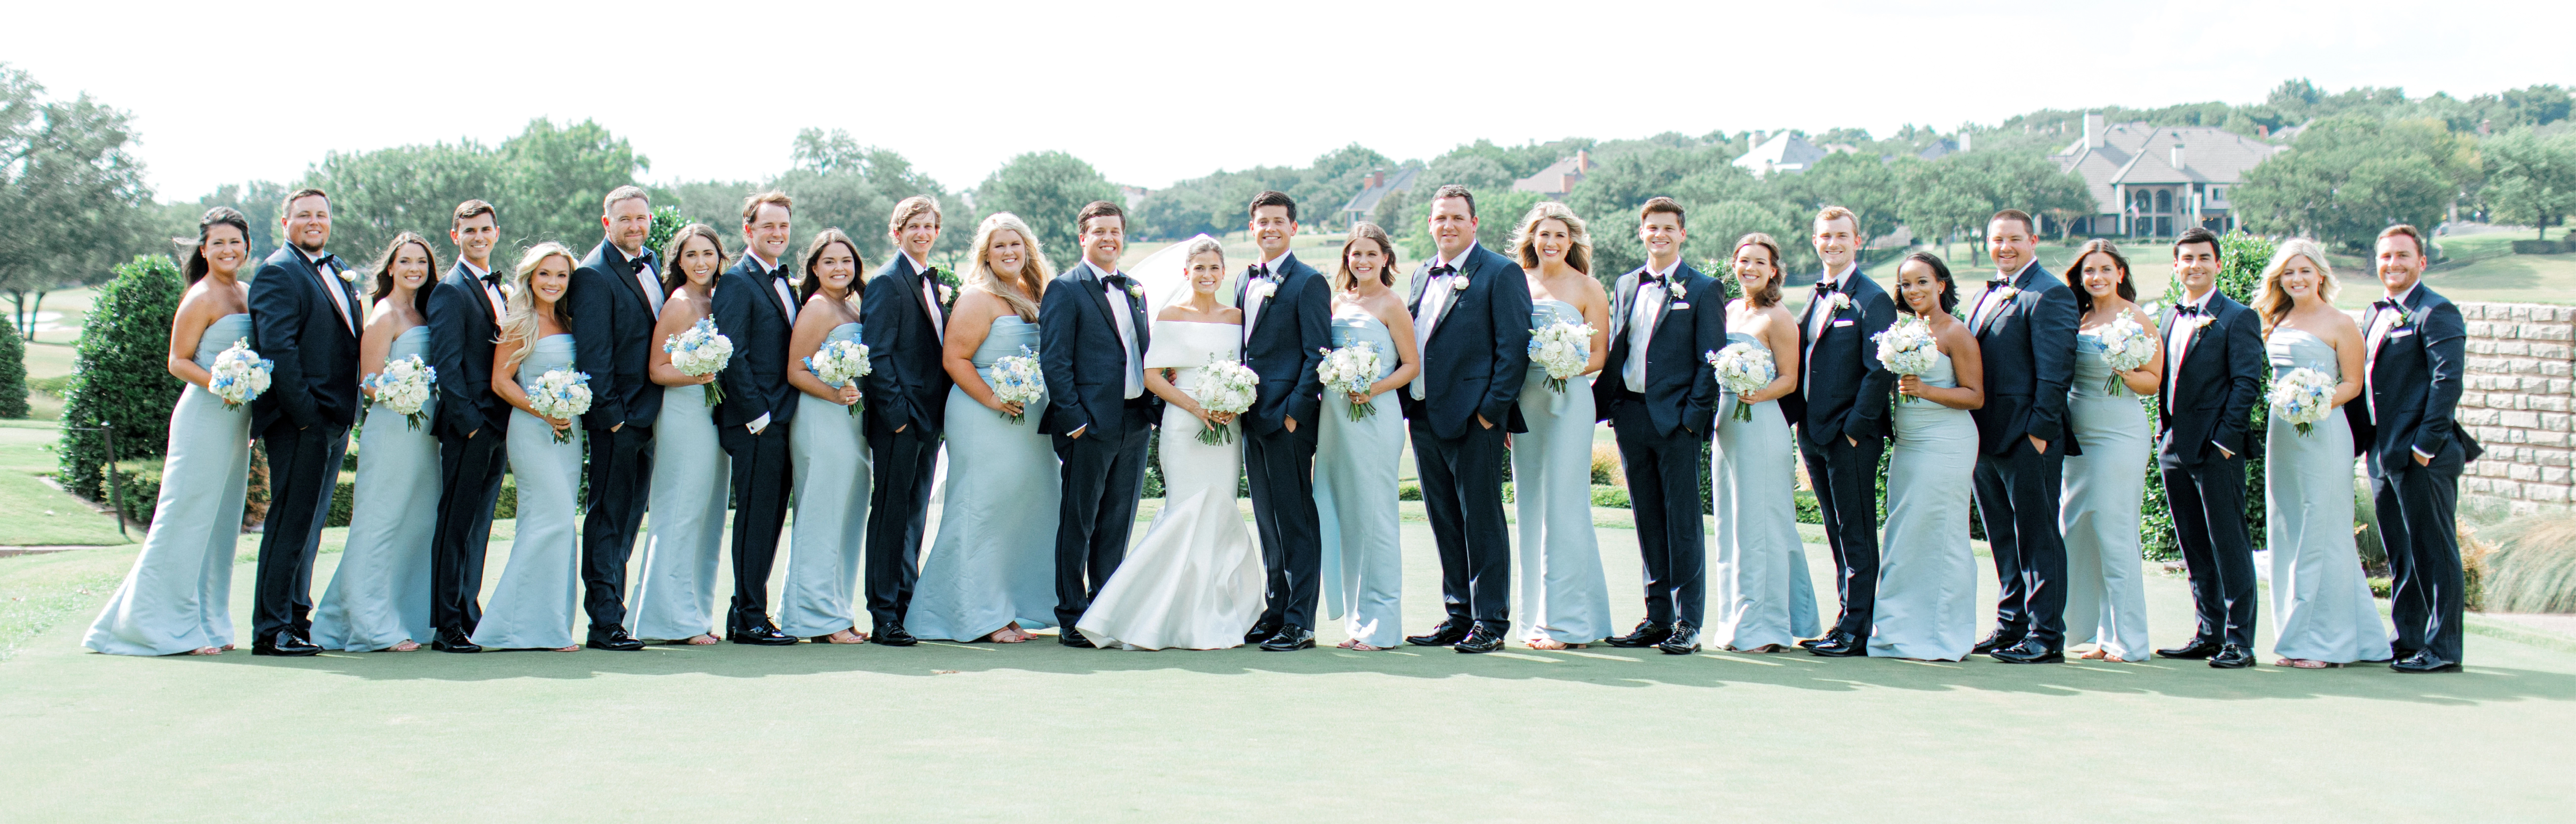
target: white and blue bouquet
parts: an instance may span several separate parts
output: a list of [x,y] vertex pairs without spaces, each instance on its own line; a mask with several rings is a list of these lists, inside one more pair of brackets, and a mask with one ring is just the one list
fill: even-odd
[[2138,369],[2152,360],[2161,343],[2129,315],[2124,314],[2111,324],[2102,339],[2105,348],[2104,357],[2113,373],[2106,381],[2102,392],[2107,395],[2120,395],[2123,384],[2121,373]]
[[[1383,360],[1372,341],[1361,340],[1336,349],[1322,350],[1325,358],[1316,370],[1327,391],[1365,396],[1383,369]],[[1348,411],[1349,420],[1359,421],[1375,412],[1373,401],[1365,400],[1351,405]]]
[[[1258,374],[1240,362],[1212,358],[1208,366],[1200,371],[1188,392],[1209,414],[1238,415],[1247,411],[1257,397]],[[1197,437],[1203,444],[1214,445],[1230,442],[1233,426],[1230,422],[1204,429]]]
[[388,361],[383,372],[370,375],[361,383],[373,393],[371,403],[380,404],[404,416],[409,429],[417,431],[425,420],[423,409],[431,397],[436,378],[436,368],[427,365],[419,355],[413,355]]
[[[1927,321],[1919,316],[1909,316],[1900,319],[1887,330],[1872,336],[1877,345],[1877,359],[1891,372],[1898,375],[1922,375],[1938,363],[1939,353],[1936,339]],[[1910,403],[1918,401],[1917,396],[1903,395],[1899,401]]]
[[1740,421],[1750,421],[1752,408],[1742,397],[1766,386],[1778,377],[1774,355],[1766,348],[1750,343],[1739,342],[1706,354],[1706,359],[1715,371],[1717,379],[1725,389],[1737,395],[1730,417]]
[[[670,354],[673,366],[682,373],[693,377],[715,374],[728,364],[733,351],[730,339],[718,332],[711,318],[701,318],[689,329],[670,337],[664,344],[665,351]],[[712,406],[722,401],[722,391],[716,383],[706,384],[705,405]]]
[[2275,380],[2269,394],[2270,411],[2274,415],[2294,425],[2298,434],[2304,436],[2310,433],[2313,425],[2324,419],[2333,408],[2331,401],[2338,381],[2317,370],[2303,367],[2291,371]]
[[246,339],[240,339],[216,356],[210,369],[209,391],[223,400],[226,409],[235,409],[251,401],[268,389],[275,364],[248,347]]
[[[541,417],[571,421],[588,412],[592,403],[592,394],[586,383],[591,379],[586,373],[574,371],[568,366],[547,370],[525,388],[530,409]],[[552,431],[555,444],[570,442],[573,426]]]
[[[841,387],[872,372],[872,366],[869,361],[869,348],[863,344],[848,340],[831,340],[822,344],[814,355],[803,358],[803,363],[809,371],[826,384],[835,387]],[[857,415],[864,402],[850,404],[848,414]]]
[[1588,324],[1560,321],[1533,329],[1528,351],[1531,361],[1545,368],[1548,374],[1546,385],[1551,391],[1564,392],[1569,378],[1579,375],[1588,366],[1590,338],[1596,330]]
[[1046,389],[1040,365],[1035,352],[1025,345],[1019,348],[1023,354],[999,358],[983,375],[999,403],[1021,404],[1022,413],[1003,413],[1013,425],[1022,424],[1028,408],[1044,398]]

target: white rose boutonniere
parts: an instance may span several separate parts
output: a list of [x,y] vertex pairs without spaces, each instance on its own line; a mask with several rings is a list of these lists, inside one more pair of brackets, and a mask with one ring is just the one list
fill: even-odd
[[1125,289],[1132,298],[1143,299],[1145,295],[1145,291],[1141,284],[1131,284]]
[[1990,283],[1990,288],[1999,293],[1998,297],[2002,300],[2012,300],[2022,291],[2012,286],[2003,284],[1999,281],[1994,281]]
[[1469,287],[1470,283],[1469,279],[1463,275],[1449,275],[1450,287],[1454,291],[1463,292]]
[[1669,299],[1674,302],[1687,301],[1687,286],[1678,282],[1673,282],[1669,291]]
[[942,283],[937,285],[937,289],[939,301],[944,305],[954,304],[955,299],[955,292],[953,288],[946,284]]
[[2195,332],[2212,324],[2215,320],[2214,316],[2206,314],[2194,316],[2191,320],[2192,328]]
[[358,276],[356,269],[335,266],[335,273],[339,279],[349,283],[356,283]]
[[1834,292],[1829,301],[1831,308],[1835,311],[1841,311],[1851,308],[1852,302],[1849,295],[1841,292]]
[[1256,280],[1248,286],[1247,299],[1253,302],[1265,301],[1276,294],[1277,284],[1265,279]]

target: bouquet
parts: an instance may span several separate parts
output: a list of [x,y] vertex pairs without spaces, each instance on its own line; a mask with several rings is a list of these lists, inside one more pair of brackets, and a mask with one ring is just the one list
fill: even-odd
[[[1920,375],[1930,370],[1938,361],[1939,355],[1935,337],[1928,322],[1919,316],[1908,316],[1901,319],[1887,330],[1873,337],[1877,344],[1877,357],[1886,368],[1899,375]],[[1900,396],[1901,402],[1912,403],[1920,399],[1913,396]]]
[[[802,359],[806,368],[826,384],[835,387],[843,386],[857,378],[866,376],[873,371],[869,359],[869,348],[863,344],[848,340],[825,341],[814,355]],[[854,403],[848,406],[848,414],[857,415],[864,403]]]
[[[1382,372],[1382,359],[1373,342],[1362,340],[1337,349],[1323,350],[1324,359],[1317,369],[1318,375],[1328,391],[1366,396],[1368,389]],[[1349,406],[1349,420],[1358,421],[1374,413],[1373,401],[1362,401]]]
[[2123,382],[2120,373],[2137,369],[2152,360],[2161,343],[2128,315],[2123,315],[2110,325],[2103,339],[2106,360],[2113,372],[2104,385],[2103,392],[2107,395],[2118,395]]
[[236,409],[259,396],[270,386],[273,362],[261,357],[247,346],[246,339],[242,339],[217,355],[210,370],[209,390],[223,401],[226,409]]
[[[549,370],[526,387],[529,409],[542,417],[566,420],[572,420],[589,411],[593,398],[587,385],[590,375],[574,371],[568,366]],[[569,443],[572,433],[572,427],[552,431],[554,442],[560,444]]]
[[425,419],[422,410],[431,396],[432,387],[436,381],[436,369],[425,364],[421,357],[415,355],[396,360],[389,360],[383,372],[371,375],[362,384],[373,391],[373,403],[379,403],[404,416],[409,429],[417,431]]
[[1019,350],[1024,354],[999,358],[986,371],[984,375],[997,400],[1003,404],[1017,403],[1022,405],[1022,414],[1004,414],[1014,426],[1022,423],[1028,406],[1034,404],[1045,397],[1045,387],[1040,365],[1033,350],[1024,345]]
[[1568,379],[1581,373],[1588,364],[1590,338],[1595,331],[1589,324],[1559,321],[1533,330],[1528,352],[1532,362],[1544,367],[1548,374],[1546,386],[1552,391],[1565,392]]
[[[1200,372],[1188,392],[1208,413],[1238,415],[1249,409],[1257,395],[1258,375],[1239,362],[1212,358],[1209,365]],[[1204,428],[1197,438],[1204,444],[1217,445],[1231,441],[1232,424]]]
[[1706,358],[1715,371],[1718,381],[1737,397],[1731,415],[1734,420],[1750,421],[1752,406],[1743,400],[1743,396],[1766,386],[1777,377],[1777,368],[1773,355],[1767,348],[1740,342],[1706,354]]
[[2293,370],[2275,380],[2269,394],[2270,409],[2272,414],[2295,425],[2298,435],[2309,435],[2314,424],[2324,419],[2332,410],[2331,399],[2338,381],[2317,370],[2303,367]]
[[[729,361],[733,346],[728,337],[718,332],[711,318],[701,318],[689,329],[670,337],[662,347],[670,354],[673,366],[684,374],[692,376],[710,375],[720,371]],[[722,391],[716,383],[706,383],[705,404],[712,407],[722,400]]]

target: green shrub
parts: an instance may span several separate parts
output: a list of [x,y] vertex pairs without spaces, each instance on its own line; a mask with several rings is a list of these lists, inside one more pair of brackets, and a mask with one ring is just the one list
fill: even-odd
[[1800,490],[1793,493],[1793,500],[1796,511],[1796,518],[1799,523],[1822,525],[1821,505],[1812,491]]
[[2517,518],[2488,529],[2496,550],[2485,559],[2486,576],[2482,582],[2485,606],[2496,611],[2562,613],[2576,612],[2576,517],[2559,515]]
[[1624,509],[1632,508],[1628,490],[1621,486],[1605,484],[1593,484],[1590,495],[1592,506]]
[[[115,278],[102,287],[87,316],[77,350],[73,379],[66,390],[58,481],[66,490],[95,501],[103,497],[101,466],[114,460],[160,456],[166,449],[168,422],[184,383],[166,371],[170,326],[184,288],[177,266],[164,256],[147,255],[117,267]],[[74,428],[96,426],[103,421],[115,424],[117,455],[107,455],[105,433]]]
[[[2268,389],[2268,374],[2258,388],[2257,401],[2249,411],[2250,420],[2246,430],[2246,478],[2243,513],[2252,549],[2260,551],[2266,547],[2265,476],[2265,440],[2268,422],[2268,405],[2260,399]],[[2250,307],[2264,266],[2275,251],[2271,240],[2237,231],[2219,238],[2223,268],[2216,278],[2218,291]],[[2179,556],[2171,514],[2155,459],[2151,456],[2146,468],[2147,490],[2141,505],[2140,529],[2143,555],[2150,560],[2171,560]],[[2183,284],[2179,277],[2170,280],[2161,301],[2168,306],[2183,297]],[[2156,411],[2153,398],[2143,398],[2152,425]],[[2153,265],[2152,261],[2133,262],[2136,266]]]
[[24,361],[26,343],[13,328],[0,335],[0,418],[23,419],[29,417],[28,386]]
[[153,518],[161,484],[162,460],[158,458],[122,460],[116,463],[112,475],[118,485],[121,498],[103,493],[99,500],[116,506],[121,515],[131,521],[148,526]]
[[1597,486],[1604,485],[1625,486],[1623,469],[1620,463],[1621,459],[1616,444],[1596,441],[1593,445],[1590,456],[1590,484]]
[[2376,524],[2375,511],[2375,498],[2367,480],[2356,478],[2354,498],[2355,542],[2358,556],[2365,571],[2377,572],[2386,570],[2387,554],[2384,539]]
[[1403,501],[1419,501],[1423,499],[1422,489],[1418,482],[1399,482],[1398,491],[1398,500]]

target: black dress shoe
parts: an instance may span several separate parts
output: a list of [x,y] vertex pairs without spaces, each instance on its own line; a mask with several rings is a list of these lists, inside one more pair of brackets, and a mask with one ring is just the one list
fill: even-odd
[[2459,662],[2449,661],[2438,656],[2428,650],[2419,650],[2408,656],[2398,659],[2390,665],[2391,669],[2398,672],[2418,674],[2462,671],[2462,666]]
[[1452,647],[1454,651],[1461,653],[1476,654],[1491,652],[1503,646],[1502,631],[1477,624],[1466,636]]
[[1462,642],[1471,634],[1465,623],[1452,619],[1435,626],[1431,632],[1424,635],[1410,636],[1405,639],[1409,644],[1425,646],[1452,646]]
[[1695,653],[1701,649],[1697,637],[1697,628],[1689,621],[1678,621],[1670,627],[1663,639],[1655,644],[1655,648],[1666,654],[1675,655],[1685,655]]
[[2256,661],[2250,650],[2240,645],[2226,644],[2221,646],[2218,652],[2208,658],[2207,663],[2211,668],[2226,669],[2239,669],[2251,667]]
[[1312,649],[1315,645],[1313,632],[1293,625],[1286,625],[1260,644],[1259,648],[1264,651],[1279,652]]
[[785,634],[771,624],[765,623],[748,629],[739,629],[728,632],[727,640],[733,643],[767,646],[785,646],[797,644],[799,639],[794,636]]
[[1976,643],[1971,650],[1971,654],[1990,654],[1998,650],[2010,648],[2020,643],[2021,636],[2007,634],[2003,629],[1997,629]]
[[313,644],[292,630],[282,630],[267,636],[255,640],[252,651],[254,655],[265,656],[299,657],[316,655],[322,651],[321,647]]
[[1275,624],[1261,624],[1257,623],[1247,631],[1243,642],[1248,645],[1263,644],[1281,631],[1282,626]]
[[1807,650],[1813,655],[1824,657],[1861,657],[1866,655],[1865,640],[1837,630],[1807,646]]
[[2064,659],[2063,650],[2051,648],[2034,640],[2025,638],[2014,646],[1989,653],[1992,658],[2002,663],[2021,664],[2062,663]]
[[898,622],[890,622],[875,628],[876,632],[868,639],[870,643],[899,647],[909,647],[919,643],[919,639],[911,634]]
[[430,645],[434,650],[452,653],[479,653],[483,649],[471,642],[468,633],[456,630],[439,630]]
[[1076,648],[1089,649],[1097,648],[1097,645],[1072,627],[1065,627],[1060,630],[1059,643],[1064,646]]
[[2222,645],[2218,639],[2196,637],[2184,646],[2174,648],[2154,650],[2154,654],[2158,657],[2183,660],[2201,660],[2210,658],[2219,653]]
[[586,648],[613,651],[640,651],[646,646],[642,641],[634,638],[622,627],[613,627],[607,631],[591,630],[585,644]]
[[1603,642],[1613,647],[1628,648],[1639,648],[1653,646],[1661,643],[1676,631],[1672,625],[1657,624],[1650,621],[1641,622],[1630,634],[1605,638]]

